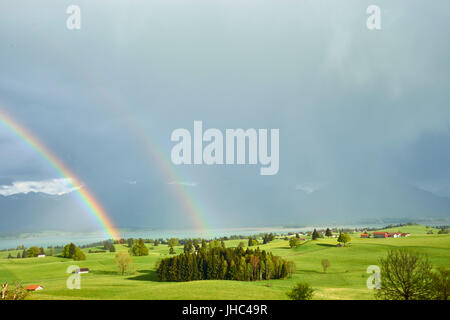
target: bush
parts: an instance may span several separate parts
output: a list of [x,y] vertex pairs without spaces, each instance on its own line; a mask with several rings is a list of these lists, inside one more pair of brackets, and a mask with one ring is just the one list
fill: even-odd
[[328,259],[323,259],[321,262],[323,269],[324,273],[326,273],[328,268],[331,266],[331,265]]
[[314,289],[307,283],[304,283],[300,282],[295,285],[292,290],[287,293],[287,296],[292,300],[311,300],[314,293]]
[[77,247],[75,250],[75,252],[72,257],[73,259],[73,260],[77,261],[86,260],[86,257],[84,253],[81,249]]
[[350,235],[349,235],[345,233],[341,233],[338,238],[337,240],[339,243],[343,243],[344,245],[345,246],[347,242],[350,242],[351,240],[351,239]]
[[291,248],[295,247],[301,244],[299,243],[301,242],[299,238],[293,237],[289,240],[289,244]]
[[149,255],[149,251],[144,242],[143,239],[139,239],[136,244],[132,247],[131,251],[132,255],[137,256],[145,256]]
[[37,247],[32,247],[27,250],[27,257],[35,257],[40,253],[40,249]]
[[10,290],[9,287],[8,283],[5,283],[1,285],[0,294],[0,300],[24,300],[28,294],[28,293],[23,287],[20,283],[16,285],[14,290]]

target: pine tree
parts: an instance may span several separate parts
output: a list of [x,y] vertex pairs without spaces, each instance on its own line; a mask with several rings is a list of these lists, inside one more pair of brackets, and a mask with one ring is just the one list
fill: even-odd
[[315,228],[312,234],[312,240],[317,240],[320,236],[316,229]]
[[68,253],[68,258],[72,258],[74,255],[76,251],[77,246],[76,248],[75,244],[71,243],[69,244]]

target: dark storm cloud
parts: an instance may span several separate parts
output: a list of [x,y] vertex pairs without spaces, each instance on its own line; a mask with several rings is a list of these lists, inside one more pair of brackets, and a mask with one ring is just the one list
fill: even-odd
[[[65,4],[48,6],[46,1],[20,6],[18,2],[6,1],[0,5],[1,54],[0,97],[6,109],[43,140],[95,193],[120,226],[189,227],[193,222],[174,189],[173,179],[165,174],[149,144],[170,158],[170,134],[176,127],[192,130],[193,120],[202,120],[206,128],[280,128],[280,172],[274,177],[260,177],[256,166],[232,167],[176,167],[179,178],[211,225],[226,226],[261,224],[310,223],[325,220],[341,221],[365,217],[448,215],[449,207],[438,198],[449,194],[448,150],[450,117],[449,100],[449,40],[445,31],[450,11],[447,1],[377,1],[382,9],[382,31],[368,31],[365,25],[367,1],[348,1],[334,5],[328,1],[185,1],[119,2],[81,1],[83,27],[78,32],[65,29]],[[2,131],[0,169],[6,185],[16,181],[43,180],[57,178],[44,162],[12,136]]]

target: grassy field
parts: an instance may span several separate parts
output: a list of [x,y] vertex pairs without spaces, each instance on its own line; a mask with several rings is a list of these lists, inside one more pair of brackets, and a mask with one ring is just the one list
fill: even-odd
[[[117,270],[114,260],[115,253],[88,253],[89,248],[85,250],[87,261],[77,261],[56,257],[17,259],[7,259],[8,253],[15,257],[18,251],[0,252],[0,282],[21,282],[25,285],[38,284],[44,287],[42,291],[31,293],[29,299],[287,299],[286,293],[296,282],[306,281],[316,289],[314,299],[373,299],[373,291],[366,288],[367,266],[377,264],[380,257],[384,257],[388,249],[402,247],[414,249],[428,256],[434,266],[450,266],[450,235],[438,235],[437,230],[420,226],[406,226],[386,230],[392,231],[410,232],[412,236],[405,238],[371,239],[360,239],[358,234],[352,234],[352,242],[345,247],[336,247],[336,238],[309,241],[293,249],[289,247],[288,241],[280,239],[259,247],[295,262],[297,270],[291,279],[250,282],[228,281],[200,281],[177,283],[159,282],[155,270],[157,259],[170,256],[167,245],[150,246],[150,255],[143,257],[133,257],[133,272],[123,276]],[[65,270],[72,265],[90,268],[90,274],[81,274],[81,290],[70,290],[66,288],[66,281],[69,275]],[[327,273],[322,272],[321,262],[325,257],[332,263]],[[225,241],[228,247],[236,247],[241,240]],[[117,251],[129,249],[127,247],[116,245]],[[176,248],[176,253],[182,253],[182,246]],[[433,235],[426,234],[430,230],[435,230]]]

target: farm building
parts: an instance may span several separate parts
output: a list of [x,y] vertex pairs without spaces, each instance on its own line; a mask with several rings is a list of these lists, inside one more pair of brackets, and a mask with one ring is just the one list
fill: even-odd
[[364,233],[360,235],[362,239],[363,238],[370,238],[370,234],[366,233]]
[[45,254],[39,254],[38,253],[37,258],[41,258],[45,257]]
[[410,233],[403,233],[402,232],[401,237],[406,237],[410,236]]
[[388,233],[386,232],[373,232],[374,239],[375,238],[386,238],[388,237]]
[[401,236],[401,233],[397,233],[399,232],[395,233],[388,233],[388,237],[395,238],[397,238]]
[[89,268],[79,268],[81,269],[77,269],[75,272],[79,274],[89,273]]
[[38,285],[30,285],[25,288],[28,291],[35,291],[42,290],[43,288],[42,286]]

